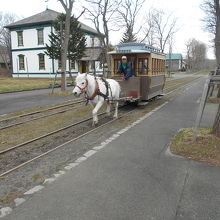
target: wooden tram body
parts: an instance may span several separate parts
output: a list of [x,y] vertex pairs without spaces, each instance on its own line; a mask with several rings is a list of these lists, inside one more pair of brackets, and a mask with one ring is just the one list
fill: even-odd
[[[129,101],[145,101],[162,94],[165,82],[165,54],[161,53],[158,49],[141,43],[124,43],[119,45],[118,45],[116,50],[108,53],[111,55],[111,61],[112,65],[111,74],[113,78],[117,79],[121,87],[121,91],[120,98]],[[119,66],[121,63],[121,57],[126,55],[128,62],[131,63],[134,75],[127,80],[122,80],[122,74],[117,73]]]

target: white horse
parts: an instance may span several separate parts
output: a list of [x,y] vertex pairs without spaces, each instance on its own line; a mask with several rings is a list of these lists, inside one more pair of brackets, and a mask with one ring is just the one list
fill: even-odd
[[79,72],[75,80],[75,87],[72,92],[75,96],[79,96],[80,94],[84,93],[87,100],[89,101],[93,108],[92,115],[93,113],[93,125],[97,124],[98,123],[98,119],[97,115],[98,111],[104,103],[106,100],[107,102],[107,107],[106,112],[109,117],[110,113],[110,102],[113,101],[115,102],[115,107],[114,118],[118,118],[118,103],[120,92],[120,86],[118,82],[112,79],[108,79],[104,80],[102,78],[93,76],[86,73],[81,74]]

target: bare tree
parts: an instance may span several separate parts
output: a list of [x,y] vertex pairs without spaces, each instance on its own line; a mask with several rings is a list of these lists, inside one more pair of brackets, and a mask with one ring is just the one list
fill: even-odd
[[169,54],[168,53],[169,57],[168,70],[168,75],[170,76],[171,75],[172,65],[171,55],[173,51],[174,41],[173,36],[172,34],[169,38],[168,42]]
[[[205,26],[206,30],[212,34],[213,36],[215,48],[216,61],[218,69],[220,68],[220,5],[219,0],[204,0],[202,5],[201,6],[204,11],[206,15],[204,19],[203,19]],[[213,126],[212,132],[218,136],[220,136],[220,103],[218,109]],[[220,97],[220,88],[219,86],[218,93],[218,97]]]
[[87,18],[88,19],[94,24],[96,30],[97,30],[100,41],[104,51],[104,62],[107,62],[108,66],[109,71],[111,66],[109,57],[107,53],[108,53],[110,42],[109,35],[110,31],[114,30],[112,25],[114,22],[116,13],[121,1],[119,0],[85,0],[88,6],[84,7]]
[[121,42],[130,42],[137,41],[137,37],[136,36],[139,32],[141,28],[142,27],[137,28],[137,30],[135,33],[135,26],[137,18],[138,15],[143,5],[144,1],[145,0],[123,0],[120,8],[118,8],[119,17],[118,18],[119,27],[121,28],[125,28],[125,31],[122,39]]
[[186,60],[187,64],[190,69],[199,70],[204,69],[206,62],[207,58],[206,57],[207,53],[207,49],[206,44],[195,39],[190,39],[186,44],[187,53]]
[[58,0],[62,5],[66,13],[65,25],[64,34],[63,38],[60,39],[64,39],[61,42],[61,51],[62,49],[61,56],[61,73],[62,77],[61,84],[61,91],[65,91],[66,89],[67,84],[66,81],[66,65],[68,49],[69,38],[70,28],[71,15],[72,13],[73,3],[76,1],[74,0]]
[[145,17],[145,21],[142,26],[142,35],[143,35],[142,39],[138,40],[141,42],[146,42],[148,45],[155,46],[156,42],[155,40],[155,36],[156,32],[153,18],[154,14],[153,16],[153,11],[151,8]]
[[[0,55],[4,62],[7,69],[9,70],[12,65],[11,48],[11,42],[10,31],[3,26],[5,26],[16,21],[18,18],[19,17],[14,14],[10,13],[6,13],[0,12],[0,45],[2,45],[1,49],[0,50]],[[9,67],[8,63],[9,61],[10,65]]]
[[167,45],[171,37],[173,38],[175,33],[178,31],[177,22],[177,18],[173,17],[172,14],[168,14],[167,16],[163,10],[151,9],[152,10],[150,18],[152,19],[152,23],[154,31],[154,38],[155,36],[157,46],[160,48],[161,52],[165,52],[165,48]]
[[204,0],[202,5],[201,6],[206,15],[203,20],[204,24],[204,30],[207,31],[212,34],[215,47],[216,62],[218,67],[220,67],[220,11],[219,0]]

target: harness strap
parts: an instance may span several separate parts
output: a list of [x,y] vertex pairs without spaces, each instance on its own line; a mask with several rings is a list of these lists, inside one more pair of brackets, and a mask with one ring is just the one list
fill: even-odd
[[109,93],[108,89],[110,88],[109,83],[103,78],[100,79],[104,82],[106,89],[106,94],[102,93],[100,90],[96,77],[95,76],[96,88],[92,96],[88,97],[86,97],[87,101],[88,104],[88,101],[93,100],[97,95],[102,96],[106,101],[107,99],[109,103]]
[[99,89],[97,92],[97,96],[98,95],[102,96],[106,101],[106,98],[109,102],[109,87],[110,87],[107,81],[103,78],[100,79],[104,82],[106,89],[106,94],[102,93]]

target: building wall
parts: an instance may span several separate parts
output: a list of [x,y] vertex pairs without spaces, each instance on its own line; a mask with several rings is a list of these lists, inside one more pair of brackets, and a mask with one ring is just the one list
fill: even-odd
[[[45,47],[46,44],[49,44],[49,40],[48,35],[50,34],[51,30],[51,26],[44,26],[46,27],[42,27],[44,32],[44,44],[38,45],[37,31],[37,27],[26,29],[20,29],[13,31],[11,31],[11,38],[12,46],[12,50],[16,49],[31,48],[41,47]],[[18,46],[17,30],[18,32],[19,30],[23,31],[23,46]],[[41,26],[38,27],[38,28],[41,28]]]
[[[20,29],[12,30],[11,33],[12,56],[13,66],[13,77],[44,77],[42,78],[49,77],[54,77],[56,72],[59,71],[58,65],[58,61],[50,59],[45,53],[46,45],[47,43],[49,46],[49,35],[52,29],[50,25],[46,26],[43,26],[44,34],[44,44],[38,45],[38,40],[37,29],[42,28],[42,26],[37,27]],[[96,37],[92,35],[86,34],[86,43],[87,47],[100,47],[100,40]],[[45,69],[41,70],[39,68],[39,58],[38,54],[45,54]],[[18,46],[18,40],[17,31],[23,30],[23,46]],[[24,55],[24,62],[25,70],[19,70],[19,60],[18,55]],[[76,61],[75,67],[77,68],[71,70],[72,73],[75,74],[79,72],[78,64]],[[96,61],[96,71],[102,74],[102,69],[99,68],[99,61]],[[88,63],[90,72],[93,72],[92,65]],[[67,71],[69,71],[69,65],[67,60]],[[58,77],[61,75],[59,73]]]
[[168,66],[167,70],[170,71],[180,71],[182,68],[182,61],[180,60],[166,60],[166,65]]

